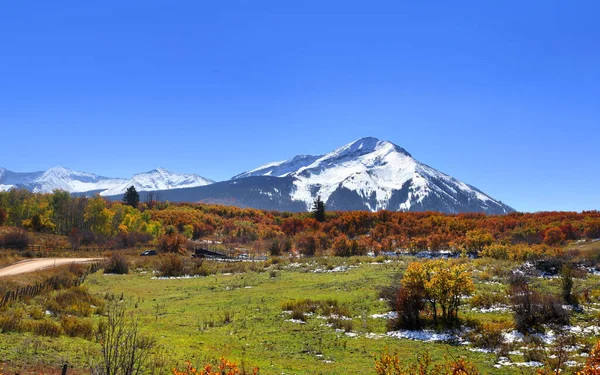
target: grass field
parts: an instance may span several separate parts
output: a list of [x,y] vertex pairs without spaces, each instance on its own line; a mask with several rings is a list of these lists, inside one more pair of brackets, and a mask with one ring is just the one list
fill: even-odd
[[[222,274],[193,278],[158,278],[153,276],[151,263],[147,263],[125,275],[106,275],[99,272],[90,276],[84,284],[92,294],[105,298],[111,296],[127,304],[141,322],[145,333],[155,338],[162,351],[155,363],[158,374],[175,366],[182,367],[187,359],[198,365],[213,361],[223,356],[249,369],[258,365],[262,374],[344,374],[373,373],[374,356],[386,348],[398,352],[401,359],[410,360],[427,349],[436,361],[445,357],[465,357],[474,362],[483,374],[531,373],[533,369],[516,366],[495,367],[498,361],[496,354],[476,351],[468,345],[426,342],[388,337],[387,319],[371,316],[388,312],[389,308],[379,297],[380,288],[389,285],[397,274],[401,273],[412,258],[377,263],[368,258],[356,259],[329,258],[309,260],[299,263],[280,262],[258,272],[251,271],[235,274]],[[0,357],[4,362],[0,367],[0,373],[23,366],[59,368],[67,360],[77,371],[85,371],[89,358],[97,353],[98,345],[92,341],[65,337],[51,338],[35,336],[29,333],[0,334]],[[316,300],[336,300],[352,318],[351,331],[337,330],[327,324],[326,317],[309,316],[304,323],[294,321],[282,307],[285,302],[305,298]],[[515,267],[516,263],[479,260],[469,261],[473,267],[477,290],[504,293],[506,286],[490,280],[491,274]],[[513,324],[510,311],[480,312],[465,305],[461,313],[463,318],[507,326]],[[558,292],[560,279],[540,279],[535,282],[542,290]],[[590,311],[573,319],[572,324],[588,324],[595,313]],[[600,280],[595,276],[577,281],[576,288],[591,286]],[[522,354],[516,352],[510,360],[522,363]]]

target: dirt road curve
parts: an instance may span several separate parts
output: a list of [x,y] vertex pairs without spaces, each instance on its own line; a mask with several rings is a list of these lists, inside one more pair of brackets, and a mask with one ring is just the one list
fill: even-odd
[[43,269],[71,263],[84,263],[102,259],[103,258],[40,258],[30,260],[22,261],[0,269],[0,277],[4,276],[15,275],[17,274],[31,272]]

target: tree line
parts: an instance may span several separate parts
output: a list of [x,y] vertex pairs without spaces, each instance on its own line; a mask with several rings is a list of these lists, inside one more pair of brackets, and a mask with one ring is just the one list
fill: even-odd
[[316,200],[312,211],[300,213],[281,212],[208,204],[174,203],[153,201],[141,202],[134,197],[128,202],[109,201],[98,195],[91,198],[74,196],[64,191],[57,190],[49,194],[33,193],[23,189],[13,189],[7,192],[0,192],[0,224],[23,228],[32,231],[67,236],[74,246],[112,242],[117,246],[129,246],[136,243],[154,241],[167,233],[180,235],[188,239],[209,239],[228,244],[240,244],[276,255],[291,251],[307,255],[332,254],[344,256],[397,251],[431,251],[450,250],[481,254],[503,259],[525,259],[554,250],[566,241],[572,240],[600,238],[600,211],[571,212],[512,213],[504,215],[489,215],[474,213],[446,214],[435,212],[400,212],[382,211],[374,213],[365,211],[327,212],[323,201]]

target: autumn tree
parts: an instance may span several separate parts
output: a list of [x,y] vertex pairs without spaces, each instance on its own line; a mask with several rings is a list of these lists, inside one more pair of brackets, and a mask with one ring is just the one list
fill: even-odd
[[115,214],[107,208],[105,199],[97,195],[88,201],[85,208],[84,217],[86,226],[94,233],[103,236],[109,236],[112,232],[112,221]]
[[475,289],[470,272],[468,272],[465,265],[455,264],[449,261],[436,260],[423,263],[416,262],[410,263],[401,281],[401,286],[396,297],[395,306],[401,319],[405,319],[408,326],[420,326],[420,320],[416,310],[422,310],[428,304],[434,323],[440,322],[445,325],[450,325],[458,321],[458,310],[462,302],[462,297],[473,293]]
[[472,230],[467,232],[465,236],[464,245],[465,249],[469,252],[477,252],[481,251],[484,247],[489,245],[493,243],[494,239],[492,235],[488,232],[484,230],[479,229],[477,230]]
[[313,234],[308,233],[300,235],[296,244],[297,249],[299,253],[305,256],[314,256],[317,250],[317,240]]
[[336,256],[346,257],[351,255],[351,251],[350,244],[347,239],[346,236],[339,236],[339,237],[335,239],[332,245],[333,254]]
[[580,375],[600,375],[600,342],[598,342],[590,354],[583,369],[576,374]]
[[54,190],[50,199],[50,204],[52,211],[51,219],[54,223],[56,227],[55,229],[57,234],[68,234],[72,227],[71,222],[70,224],[71,214],[69,211],[73,199],[68,191],[60,190]]
[[314,219],[315,219],[319,222],[324,222],[326,219],[326,209],[325,204],[321,199],[320,194],[313,202],[312,212],[313,214]]
[[132,207],[137,208],[140,199],[139,194],[133,185],[128,188],[127,189],[123,196],[122,201],[126,204]]
[[176,228],[172,226],[168,226],[165,232],[165,234],[158,239],[158,247],[159,251],[167,253],[176,253],[185,254],[185,246],[187,242],[187,238],[184,236],[178,233]]
[[551,246],[560,244],[566,239],[565,235],[561,229],[557,227],[552,227],[545,231],[544,236],[544,243]]
[[392,307],[398,314],[397,328],[418,329],[422,329],[422,322],[420,317],[420,313],[425,307],[425,299],[426,295],[425,286],[425,281],[427,278],[426,271],[422,264],[418,262],[414,262],[409,264],[395,296]]
[[418,353],[414,361],[408,361],[405,356],[401,356],[397,353],[390,354],[386,348],[379,356],[375,356],[375,373],[378,375],[480,375],[474,364],[462,358],[449,358],[445,355],[445,362],[434,364],[433,360],[429,352]]
[[281,254],[281,244],[279,240],[277,239],[273,239],[269,245],[268,250],[270,255],[273,256],[280,256]]

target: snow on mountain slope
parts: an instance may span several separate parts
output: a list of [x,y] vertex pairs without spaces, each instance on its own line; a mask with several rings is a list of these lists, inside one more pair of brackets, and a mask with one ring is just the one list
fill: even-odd
[[14,185],[0,184],[0,191],[8,191],[13,188],[17,186]]
[[195,174],[180,174],[171,172],[159,167],[151,171],[134,175],[131,179],[127,180],[120,184],[101,192],[101,195],[108,196],[122,194],[126,191],[126,189],[133,185],[137,191],[145,191],[168,190],[178,188],[185,188],[209,185],[213,183],[213,181]]
[[43,174],[43,172],[35,172],[25,173],[13,172],[1,167],[0,168],[0,191],[6,191],[11,189],[11,188],[23,185],[37,178]]
[[309,210],[315,198],[318,194],[333,209],[347,210],[354,209],[408,211],[436,210],[446,212],[479,211],[493,213],[512,212],[511,208],[468,185],[417,161],[404,149],[390,142],[371,137],[366,137],[350,143],[322,156],[316,158],[311,162],[292,164],[292,160],[273,166],[261,167],[246,173],[252,175],[289,176],[294,177],[291,198],[295,201],[302,201]]
[[131,179],[102,177],[91,173],[82,172],[58,166],[43,172],[24,173],[12,172],[0,167],[0,190],[8,190],[14,187],[23,187],[34,192],[47,193],[51,192],[55,189],[59,189],[74,193],[94,191],[99,192],[102,196],[123,194],[129,186],[135,186],[138,191],[149,191],[201,186],[212,183],[212,181],[194,174],[181,174],[173,173],[161,168],[148,172],[134,175]]
[[238,179],[253,176],[268,176],[283,177],[305,166],[312,164],[316,160],[323,156],[321,155],[298,155],[293,158],[288,160],[270,163],[264,165],[247,172],[235,176],[231,179]]
[[59,189],[71,192],[83,192],[87,191],[108,189],[126,180],[122,179],[104,177],[89,173],[76,171],[64,167],[58,166],[49,169],[40,176],[36,178],[32,181],[24,184],[28,189],[34,192],[49,193],[55,189]]

